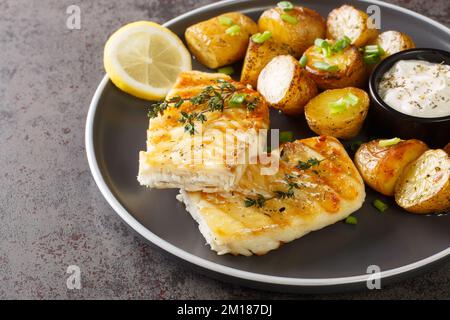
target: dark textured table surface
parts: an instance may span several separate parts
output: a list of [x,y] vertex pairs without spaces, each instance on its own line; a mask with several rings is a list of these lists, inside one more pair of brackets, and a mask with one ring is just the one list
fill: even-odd
[[[196,273],[153,248],[127,228],[102,197],[91,176],[85,155],[84,130],[86,116],[91,97],[103,75],[102,56],[104,42],[112,31],[127,22],[142,19],[151,19],[161,23],[191,9],[215,1],[209,0],[91,0],[43,0],[2,0],[0,4],[0,266],[0,298],[12,299],[21,298],[84,298],[217,299],[264,298],[268,299],[291,298],[367,298],[450,298],[450,263],[445,264],[435,271],[374,291],[327,295],[293,295],[259,291],[216,281]],[[424,14],[450,27],[450,6],[448,0],[393,0],[389,1]],[[71,31],[66,28],[66,8],[73,3],[81,8],[81,31]],[[70,290],[66,288],[67,268],[71,264],[81,268],[82,290]]]

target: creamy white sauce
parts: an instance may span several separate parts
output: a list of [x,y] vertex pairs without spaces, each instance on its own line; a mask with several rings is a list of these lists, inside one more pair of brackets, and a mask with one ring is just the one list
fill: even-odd
[[450,115],[450,66],[442,63],[432,63],[420,60],[400,60],[387,72],[383,76],[379,86],[378,91],[382,99],[392,108],[402,113],[418,117],[431,118],[441,117]]

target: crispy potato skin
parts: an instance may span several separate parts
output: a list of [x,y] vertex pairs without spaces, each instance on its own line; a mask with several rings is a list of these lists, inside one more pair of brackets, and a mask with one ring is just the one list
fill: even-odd
[[414,42],[407,34],[397,31],[386,31],[376,36],[378,37],[369,44],[379,45],[386,53],[383,57],[383,59],[391,55],[405,50],[414,48],[416,47]]
[[[244,58],[248,44],[250,36],[258,31],[258,26],[252,19],[240,13],[234,12],[230,12],[196,24],[186,29],[185,36],[188,47],[195,57],[203,64],[211,69],[215,69],[235,62]],[[234,24],[240,25],[241,30],[238,35],[230,35],[225,32],[231,26],[223,26],[219,21],[220,16],[225,16],[233,20]]]
[[[324,38],[326,33],[326,24],[324,18],[317,12],[311,9],[303,7],[296,7],[287,13],[279,8],[273,8],[265,11],[261,16],[258,23],[260,31],[270,31],[274,40],[290,46],[293,50],[293,55],[297,58],[299,58],[307,48],[313,44],[316,38]],[[294,25],[284,21],[280,16],[284,14],[288,14],[298,19],[299,23]]]
[[450,143],[448,143],[444,148],[443,150],[447,152],[447,154],[449,154],[450,156]]
[[352,40],[352,44],[358,47],[364,46],[378,35],[378,29],[368,28],[368,15],[364,12],[355,8],[355,7],[348,5],[344,5],[331,11],[327,19],[327,38],[334,39],[339,39],[345,36],[349,37]]
[[[304,107],[308,102],[312,98],[318,94],[318,90],[316,84],[310,79],[305,71],[294,57],[287,55],[275,57],[262,71],[258,79],[258,91],[264,96],[271,106],[287,114],[294,115],[300,114],[304,111]],[[287,77],[292,77],[282,97],[277,101],[271,101],[268,98],[267,90],[280,84],[276,82],[277,76],[273,76],[273,72],[281,73]],[[280,70],[278,66],[286,65],[286,63],[290,63],[293,70],[291,75],[290,73],[283,74],[284,70]]]
[[[326,58],[322,54],[317,52],[315,46],[311,46],[305,53],[307,59],[307,63],[305,67],[311,78],[315,81],[319,88],[323,90],[350,87],[364,87],[367,77],[366,67],[361,54],[356,47],[350,46],[341,52],[333,54],[330,58]],[[317,69],[314,65],[315,62],[325,62],[331,65],[337,65],[340,70],[333,72]],[[333,41],[328,42],[333,43]]]
[[446,211],[450,209],[450,156],[443,150],[438,149],[434,150],[428,150],[415,161],[408,166],[398,180],[395,190],[395,199],[398,205],[402,207],[409,212],[419,214],[437,213]]
[[395,186],[399,178],[407,166],[420,157],[428,148],[426,144],[419,140],[414,139],[403,141],[395,145],[387,147],[383,147],[379,145],[379,139],[361,145],[355,155],[355,163],[365,182],[375,190],[385,195],[390,196],[394,195]]
[[275,40],[270,39],[261,44],[256,43],[250,40],[246,55],[244,61],[240,82],[246,84],[250,84],[254,88],[256,88],[259,75],[262,70],[271,60],[277,56],[282,55],[287,55],[292,53],[291,49],[288,45],[274,41]]
[[[357,135],[361,129],[368,112],[370,100],[368,94],[363,90],[357,88],[349,87],[350,88],[328,90],[311,99],[305,107],[305,116],[308,124],[312,131],[321,135],[329,135],[338,138],[345,139],[349,139]],[[348,93],[352,93],[359,98],[358,106],[350,107],[345,111],[340,114],[331,114],[329,111],[329,103],[334,102],[347,95]]]

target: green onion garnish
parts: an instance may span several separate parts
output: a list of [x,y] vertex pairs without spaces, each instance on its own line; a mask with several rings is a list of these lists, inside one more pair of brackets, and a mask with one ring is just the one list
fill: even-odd
[[330,109],[330,113],[333,114],[340,113],[346,110],[347,109],[347,105],[343,99],[342,98],[338,100],[329,104]]
[[304,54],[300,59],[299,61],[301,66],[304,67],[306,66],[308,60],[306,55]]
[[234,36],[238,35],[241,31],[241,29],[239,25],[234,25],[232,26],[225,31],[228,34],[232,36]]
[[368,55],[364,54],[363,59],[366,64],[370,64],[369,65],[378,63],[381,60],[379,55],[375,54],[370,54]]
[[359,102],[359,98],[355,95],[351,93],[348,93],[344,99],[348,105],[353,106],[357,105]]
[[313,67],[314,67],[317,69],[330,72],[335,72],[339,70],[337,65],[331,65],[325,62],[318,61],[313,63]]
[[395,138],[390,139],[382,140],[379,141],[379,146],[383,147],[387,147],[395,145],[402,141],[400,138],[395,137]]
[[223,67],[218,69],[218,73],[220,73],[228,75],[232,75],[234,72],[234,68],[230,66],[226,66],[228,67]]
[[230,18],[226,16],[221,16],[217,19],[219,19],[219,23],[224,26],[229,26],[233,25],[233,20]]
[[289,131],[281,131],[280,134],[279,139],[280,143],[284,143],[293,141],[293,132]]
[[263,33],[259,33],[255,34],[251,37],[252,41],[256,43],[261,44],[268,40],[272,37],[272,35],[270,31],[264,31]]
[[244,102],[246,98],[247,94],[241,93],[237,93],[233,95],[229,101],[229,104],[234,107],[236,107],[241,106]]
[[316,40],[315,38],[314,45],[318,47],[323,48],[326,46],[329,46],[329,44],[326,40],[319,38],[317,38]]
[[285,11],[289,11],[293,9],[294,9],[294,5],[291,2],[287,1],[282,1],[278,3],[277,6]]
[[348,224],[352,225],[356,225],[358,222],[357,218],[354,216],[349,216],[345,219],[345,223]]
[[333,114],[339,113],[344,111],[350,106],[354,106],[358,104],[359,102],[359,98],[355,95],[351,93],[348,93],[347,95],[343,97],[336,101],[330,103],[329,105],[330,109],[330,113]]
[[383,212],[387,210],[388,209],[388,205],[381,201],[382,200],[377,199],[373,201],[373,203],[374,207],[380,211],[381,212]]
[[299,22],[297,18],[287,14],[282,14],[281,17],[282,20],[290,24],[295,25],[299,23],[297,22]]
[[332,50],[338,52],[342,51],[352,43],[351,39],[346,36],[344,36],[344,37],[335,42],[335,43],[332,48]]

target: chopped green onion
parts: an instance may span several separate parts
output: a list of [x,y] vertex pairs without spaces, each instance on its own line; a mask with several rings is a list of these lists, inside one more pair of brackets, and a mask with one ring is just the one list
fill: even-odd
[[300,59],[299,61],[301,66],[304,67],[306,66],[308,60],[306,55],[304,54]]
[[351,93],[348,93],[344,99],[348,105],[352,106],[356,106],[359,102],[359,98],[355,95]]
[[333,114],[340,113],[346,110],[347,109],[347,105],[344,100],[343,98],[329,104],[330,108],[330,113]]
[[284,143],[293,141],[293,132],[289,131],[281,131],[280,134],[279,139],[280,143]]
[[367,54],[369,55],[364,54],[363,59],[365,63],[370,65],[371,64],[375,64],[379,62],[380,62],[381,59],[379,55],[377,54]]
[[264,31],[263,33],[259,33],[255,34],[251,37],[252,41],[256,43],[261,44],[268,40],[272,37],[272,35],[270,31]]
[[287,1],[282,1],[278,3],[277,6],[285,11],[289,11],[293,9],[294,9],[294,5],[291,2]]
[[287,14],[282,14],[281,17],[282,20],[290,24],[295,25],[299,23],[297,22],[299,22],[297,18]]
[[387,210],[388,209],[388,205],[381,201],[382,200],[377,199],[373,201],[373,203],[374,207],[380,211],[381,212],[383,212]]
[[330,72],[335,72],[339,70],[337,66],[335,65],[331,65],[325,62],[318,61],[313,63],[313,66],[317,69]]
[[221,16],[217,19],[219,19],[219,23],[224,26],[229,26],[233,25],[233,20],[230,18],[226,16]]
[[383,147],[387,147],[395,145],[402,141],[401,139],[396,137],[397,138],[388,139],[384,140],[380,140],[379,142],[379,146]]
[[378,45],[367,45],[369,46],[365,46],[365,53],[378,53],[376,54],[380,53],[379,47],[380,48]]
[[240,94],[237,93],[233,95],[229,101],[229,104],[232,106],[236,107],[241,106],[244,102],[246,98],[247,94],[240,93]]
[[326,40],[319,38],[317,38],[316,40],[315,38],[314,45],[318,47],[323,48],[327,46],[329,46],[329,44]]
[[232,36],[234,36],[238,35],[241,31],[241,29],[239,25],[234,25],[232,26],[225,31],[228,34]]
[[223,67],[218,69],[218,73],[220,73],[228,75],[232,75],[234,72],[234,68],[230,66],[226,66],[228,67]]
[[340,52],[342,51],[351,44],[351,39],[346,36],[344,36],[344,37],[335,42],[335,43],[332,48],[333,51]]
[[345,223],[348,224],[352,225],[356,225],[358,222],[357,218],[354,216],[349,216],[345,219]]

